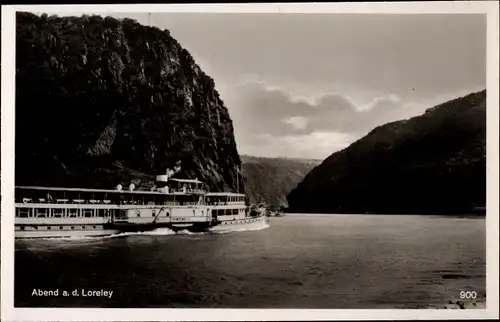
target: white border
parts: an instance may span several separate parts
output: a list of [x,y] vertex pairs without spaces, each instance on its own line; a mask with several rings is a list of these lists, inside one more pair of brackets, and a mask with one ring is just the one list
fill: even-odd
[[[231,4],[171,5],[151,4],[129,5],[98,5],[2,6],[2,85],[1,188],[2,203],[1,208],[6,215],[2,216],[1,253],[1,319],[7,321],[117,321],[198,320],[336,320],[387,319],[395,320],[410,319],[443,319],[498,318],[499,290],[498,286],[499,224],[498,184],[499,166],[498,140],[499,134],[498,122],[499,118],[499,1],[466,2],[353,3],[289,4]],[[483,310],[384,310],[320,310],[274,309],[270,310],[230,309],[47,309],[43,308],[29,309],[13,308],[13,276],[14,256],[13,217],[9,215],[14,213],[13,201],[14,173],[14,139],[15,29],[15,12],[24,10],[52,13],[72,13],[97,12],[101,13],[174,12],[263,13],[363,13],[367,14],[382,13],[393,14],[424,13],[487,13],[487,176],[488,180],[487,203],[487,308]]]

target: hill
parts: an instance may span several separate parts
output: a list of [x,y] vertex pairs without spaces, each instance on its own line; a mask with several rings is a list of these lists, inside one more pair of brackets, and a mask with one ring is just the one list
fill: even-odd
[[394,122],[377,127],[368,134],[345,149],[331,155],[309,173],[287,197],[291,211],[309,213],[343,213],[448,214],[471,213],[473,208],[485,206],[486,198],[486,90],[444,103],[428,110],[422,115],[406,120]]
[[[228,111],[215,88],[214,80],[204,73],[185,49],[170,35],[169,31],[141,25],[132,19],[118,20],[110,17],[90,16],[75,17],[39,16],[29,13],[18,13],[16,24],[16,168],[15,179],[17,185],[36,185],[105,188],[132,182],[139,186],[150,186],[156,174],[163,173],[180,162],[181,168],[178,177],[197,178],[206,182],[212,190],[236,190],[236,170],[241,164],[234,139],[233,126]],[[245,188],[242,181],[239,186]]]
[[310,170],[321,162],[318,160],[298,159],[284,158],[266,158],[242,155],[241,157],[242,163],[242,175],[245,179],[245,191],[249,199],[250,203],[256,203],[263,202],[274,205],[279,205],[288,206],[286,199],[286,195],[299,183]]

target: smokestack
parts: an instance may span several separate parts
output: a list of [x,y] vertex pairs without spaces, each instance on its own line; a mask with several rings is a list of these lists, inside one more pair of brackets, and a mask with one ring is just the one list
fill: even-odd
[[177,173],[181,171],[181,160],[179,160],[178,162],[177,160],[175,167],[174,165],[174,169],[175,173]]

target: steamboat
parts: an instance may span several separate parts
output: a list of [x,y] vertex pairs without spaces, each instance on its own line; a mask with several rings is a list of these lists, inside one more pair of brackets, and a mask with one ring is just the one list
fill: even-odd
[[198,180],[172,178],[168,175],[157,175],[155,187],[150,190],[136,190],[132,183],[126,190],[120,184],[114,189],[107,190],[101,189],[66,188],[30,186],[15,186],[15,238],[94,236],[102,236],[130,232],[148,231],[164,227],[177,231],[181,230],[196,231],[228,231],[256,227],[260,227],[267,222],[264,207],[255,205],[247,206],[244,194],[224,192],[208,192],[203,182]]

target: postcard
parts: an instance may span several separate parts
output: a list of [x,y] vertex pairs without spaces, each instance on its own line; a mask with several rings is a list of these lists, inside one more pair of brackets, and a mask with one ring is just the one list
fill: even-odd
[[499,1],[475,2],[324,3],[318,4],[92,5],[2,6],[2,207],[2,308],[3,321],[297,320],[384,319],[392,320],[498,318],[498,219]]

